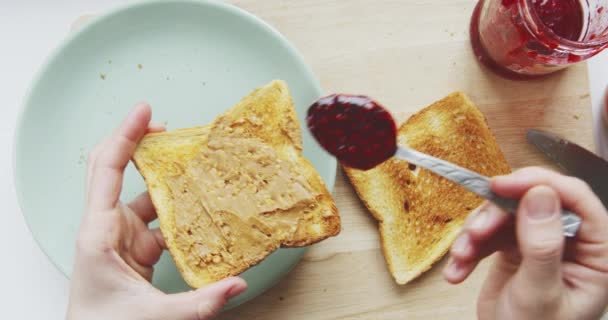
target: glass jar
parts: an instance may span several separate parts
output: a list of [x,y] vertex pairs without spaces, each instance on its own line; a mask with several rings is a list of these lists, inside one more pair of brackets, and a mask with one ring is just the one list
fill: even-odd
[[608,47],[608,0],[479,0],[471,20],[470,36],[474,52],[478,60],[497,73],[510,78],[528,78],[551,73],[593,56]]

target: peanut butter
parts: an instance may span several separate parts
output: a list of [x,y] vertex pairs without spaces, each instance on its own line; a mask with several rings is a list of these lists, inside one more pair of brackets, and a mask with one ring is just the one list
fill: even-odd
[[168,178],[167,182],[174,200],[175,209],[176,243],[185,254],[186,261],[192,269],[224,264],[234,266],[241,265],[245,261],[254,261],[279,247],[282,240],[294,235],[303,223],[312,218],[311,212],[316,206],[316,195],[304,176],[299,173],[292,162],[281,159],[270,145],[259,138],[247,135],[244,122],[227,123],[219,121],[211,130],[208,137],[195,158],[177,171],[182,173]]

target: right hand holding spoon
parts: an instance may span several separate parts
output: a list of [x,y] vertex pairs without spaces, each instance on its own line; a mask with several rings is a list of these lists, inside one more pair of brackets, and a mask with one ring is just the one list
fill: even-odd
[[[496,252],[496,257],[479,295],[477,309],[478,319],[519,319],[588,320],[600,318],[608,304],[608,212],[589,187],[582,181],[540,168],[524,168],[510,175],[493,178],[492,190],[502,196],[522,199],[515,218],[490,203],[485,203],[478,212],[469,217],[462,232],[453,245],[450,252],[451,258],[444,271],[444,276],[448,282],[456,284],[465,280],[483,258]],[[582,217],[583,221],[576,237],[566,241],[561,232],[560,209],[563,204]]]

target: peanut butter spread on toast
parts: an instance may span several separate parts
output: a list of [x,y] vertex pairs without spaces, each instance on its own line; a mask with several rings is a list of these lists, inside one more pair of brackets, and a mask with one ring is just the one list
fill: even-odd
[[301,247],[310,245],[338,234],[340,230],[340,218],[332,197],[319,174],[303,154],[302,135],[296,111],[286,83],[280,79],[256,89],[206,126],[199,126],[146,135],[139,144],[133,158],[135,164],[145,181],[157,214],[163,237],[179,272],[191,287],[198,288],[230,276],[237,276],[260,262],[280,247]]
[[259,256],[265,252],[277,249],[281,241],[298,233],[301,223],[312,218],[310,213],[316,206],[315,194],[307,180],[295,170],[294,163],[278,158],[275,150],[256,137],[248,137],[238,123],[228,124],[220,122],[210,130],[208,141],[195,158],[189,162],[180,174],[168,178],[167,182],[175,202],[176,244],[186,253],[186,262],[193,268],[217,264],[239,265],[239,261],[246,261]]

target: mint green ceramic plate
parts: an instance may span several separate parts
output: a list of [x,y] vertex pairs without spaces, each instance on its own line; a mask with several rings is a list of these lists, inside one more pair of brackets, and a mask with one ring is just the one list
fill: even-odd
[[[167,122],[168,129],[194,126],[208,123],[254,89],[274,79],[287,80],[303,127],[306,107],[321,94],[319,84],[296,50],[275,30],[254,16],[235,7],[220,2],[180,0],[146,2],[114,11],[91,22],[78,32],[70,36],[51,57],[36,79],[26,100],[16,136],[16,183],[20,205],[30,228],[39,245],[60,270],[69,276],[72,270],[75,240],[83,209],[86,156],[93,146],[111,131],[137,101],[146,100],[153,106],[153,119]],[[230,303],[234,306],[258,295],[280,280],[301,259],[304,249],[280,249],[258,266],[241,275],[250,283],[248,292]],[[320,149],[304,129],[304,152],[330,188],[334,185],[335,161]],[[156,270],[154,284],[169,293],[188,289],[175,268],[169,255],[165,253]],[[127,201],[146,189],[143,181],[133,166],[128,166],[122,198]]]

